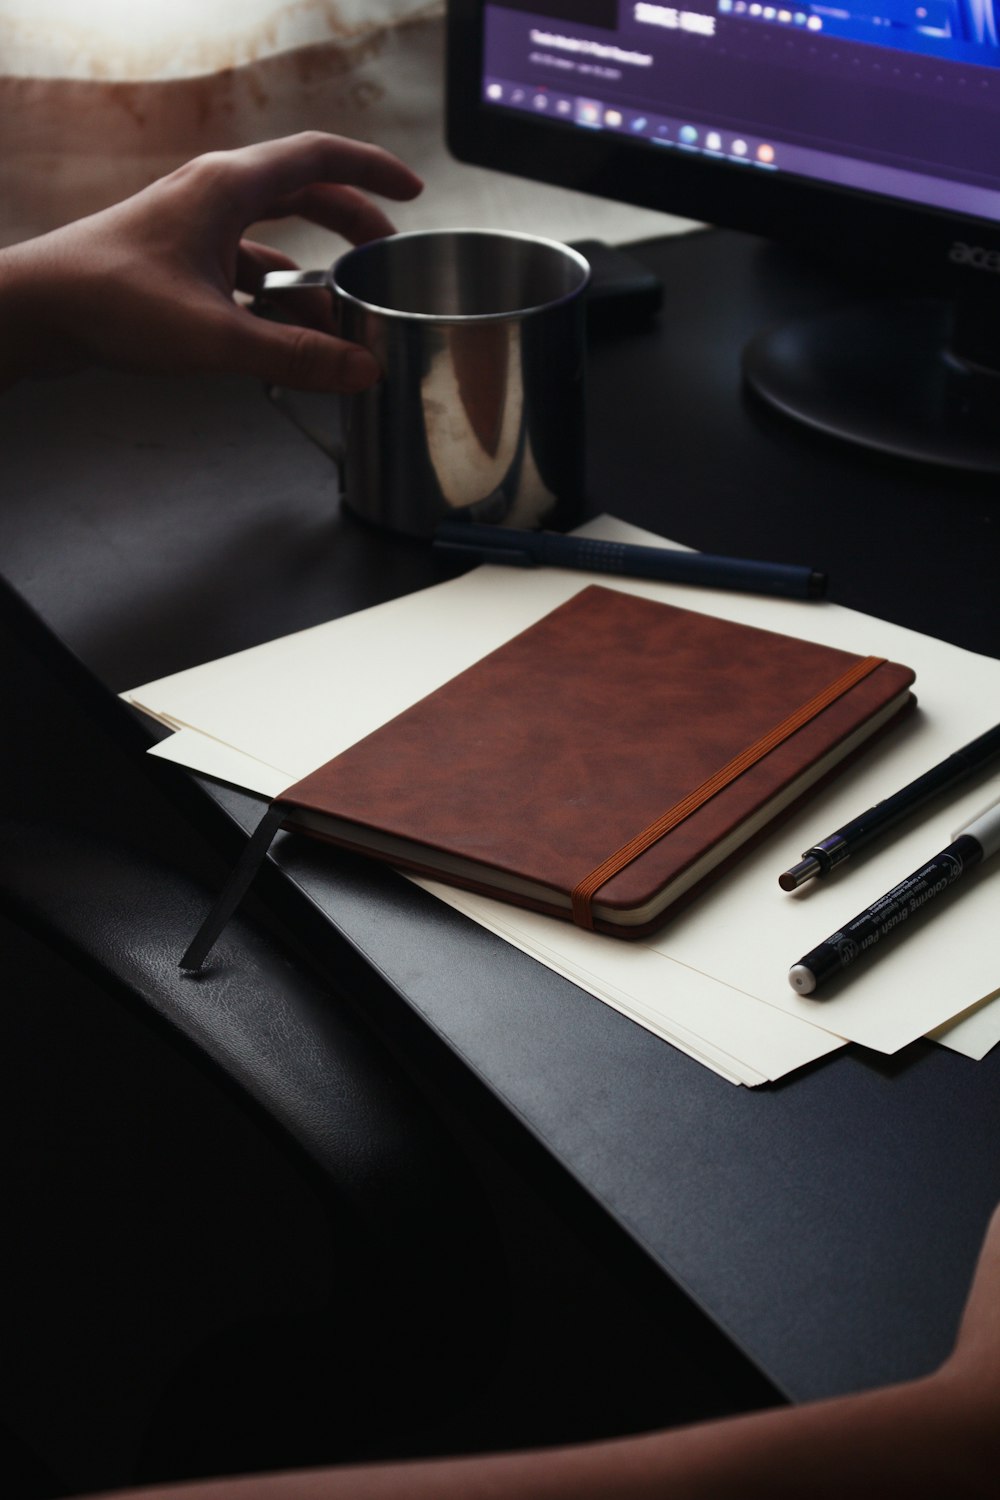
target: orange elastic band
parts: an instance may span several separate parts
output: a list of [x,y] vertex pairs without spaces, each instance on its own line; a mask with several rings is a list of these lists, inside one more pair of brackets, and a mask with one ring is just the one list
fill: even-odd
[[594,894],[610,879],[792,734],[884,662],[885,658],[867,657],[860,660],[846,672],[741,753],[611,855],[577,884],[571,895],[573,921],[581,927],[592,929],[594,925],[592,902]]

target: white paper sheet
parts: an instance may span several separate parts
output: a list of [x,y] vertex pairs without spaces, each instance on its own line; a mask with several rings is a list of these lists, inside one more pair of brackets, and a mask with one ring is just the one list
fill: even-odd
[[928,1035],[934,1040],[975,1060],[981,1060],[1000,1040],[1000,988],[982,1001],[943,1026],[935,1029]]
[[[991,726],[1000,700],[1000,663],[840,607],[616,578],[611,587],[867,654],[881,654],[912,666],[917,674],[918,711],[694,903],[639,945],[579,932],[563,923],[452,891],[446,899],[506,937],[660,1033],[672,1027],[703,1042],[707,1054],[727,1053],[753,1074],[773,1079],[848,1038],[890,1053],[925,1032],[974,1056],[1000,1037],[1000,1002],[980,1003],[998,992],[998,965],[991,941],[999,865],[985,865],[906,934],[814,1000],[793,994],[786,971],[800,956],[949,841],[953,829],[987,803],[997,789],[985,783],[932,811],[862,861],[791,896],[779,891],[776,878],[808,846]],[[564,571],[484,567],[453,581],[133,690],[125,699],[186,728],[153,752],[269,796],[316,767],[594,580],[609,585],[607,577]],[[663,540],[607,516],[582,527],[587,534],[650,544]],[[958,1026],[947,1025],[971,1007],[979,1007]]]
[[643,1025],[695,1055],[698,1048],[715,1058],[718,1071],[732,1071],[751,1086],[779,1077],[844,1045],[843,1039],[813,1025],[799,1021],[707,975],[696,974],[648,948],[590,933],[537,913],[523,911],[421,878],[417,883]]

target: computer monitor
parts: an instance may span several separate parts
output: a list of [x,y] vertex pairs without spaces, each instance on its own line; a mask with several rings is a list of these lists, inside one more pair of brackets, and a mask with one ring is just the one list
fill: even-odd
[[914,459],[1000,472],[1000,0],[676,0],[449,0],[447,92],[449,146],[459,159],[779,240],[815,257],[836,254],[870,271],[873,296],[853,310],[830,313],[757,337],[744,354],[745,377],[771,404],[829,433]]

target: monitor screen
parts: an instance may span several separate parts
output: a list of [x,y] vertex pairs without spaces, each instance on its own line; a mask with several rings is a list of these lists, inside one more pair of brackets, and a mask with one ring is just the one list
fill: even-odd
[[845,3],[764,4],[757,0],[682,0],[679,7],[641,0],[581,0],[577,4],[509,0],[485,5],[481,82],[484,108],[504,108],[567,123],[577,129],[609,132],[648,149],[691,154],[745,171],[787,174],[992,220],[1000,219],[1000,40],[992,0],[849,0]]
[[[1000,286],[1000,0],[806,0],[803,4],[726,0],[449,0],[448,141],[459,158],[797,244],[814,254],[840,253],[874,269],[898,288],[939,289],[968,285],[988,301]],[[980,329],[973,363],[1000,368],[1000,347],[983,349],[982,330],[1000,322],[978,314],[965,324]],[[936,349],[952,336],[939,322],[926,337]],[[1000,413],[993,405],[986,425],[996,427]]]

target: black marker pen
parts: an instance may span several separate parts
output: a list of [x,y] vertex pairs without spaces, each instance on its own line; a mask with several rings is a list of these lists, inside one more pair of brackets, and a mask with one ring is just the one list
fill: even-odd
[[1000,803],[999,799],[956,833],[951,844],[806,955],[790,969],[788,977],[792,988],[802,995],[809,995],[827,980],[850,966],[886,936],[904,924],[925,905],[946,890],[967,871],[1000,849]]

